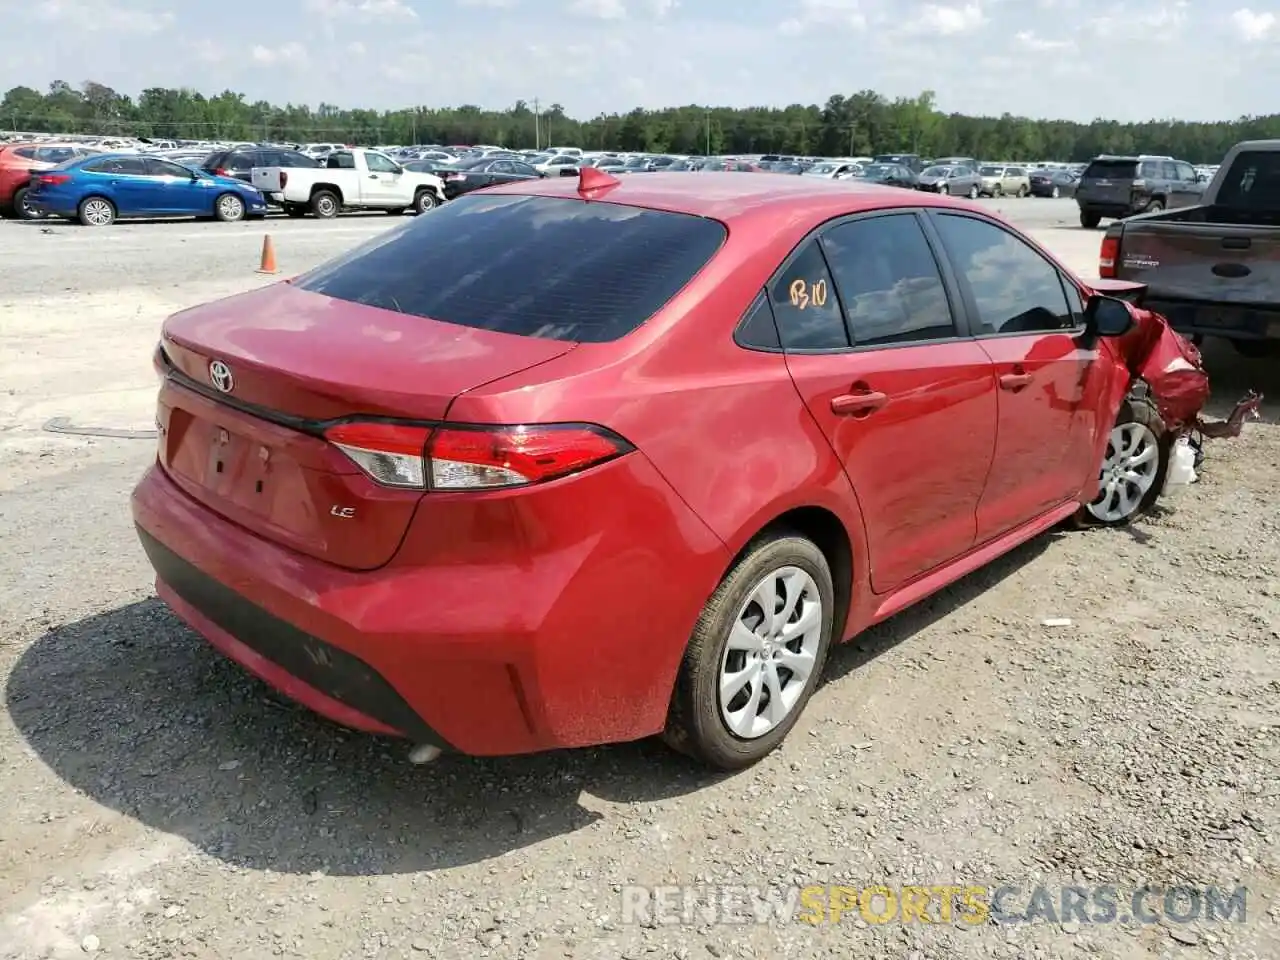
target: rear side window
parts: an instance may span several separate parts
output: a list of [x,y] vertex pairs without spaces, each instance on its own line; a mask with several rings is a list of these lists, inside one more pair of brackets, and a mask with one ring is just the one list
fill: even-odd
[[1086,179],[1114,179],[1135,178],[1137,171],[1137,162],[1132,160],[1095,160],[1090,163],[1082,176]]
[[1230,207],[1280,209],[1280,152],[1266,151],[1241,152],[1233,162],[1222,181],[1216,200],[1217,204]]
[[28,147],[20,147],[13,150],[14,154],[25,159],[35,159],[36,148]]
[[836,294],[822,253],[816,241],[811,240],[780,274],[768,290],[783,348],[790,350],[819,350],[848,349],[850,344]]
[[34,159],[39,162],[56,164],[64,162],[77,156],[77,150],[73,147],[47,147],[36,149]]
[[839,225],[825,232],[822,241],[856,346],[865,346],[942,339],[956,336],[950,306],[936,260],[915,215],[905,214],[869,218]]
[[690,215],[573,199],[479,194],[460,198],[374,240],[300,278],[294,286],[333,298],[476,328],[540,338],[584,342],[608,342],[627,335],[655,314],[711,260],[727,236],[720,222]]

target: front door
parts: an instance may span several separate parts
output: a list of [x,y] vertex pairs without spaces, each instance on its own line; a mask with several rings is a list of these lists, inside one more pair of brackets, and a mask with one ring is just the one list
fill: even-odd
[[412,195],[404,196],[405,190],[400,183],[402,175],[400,167],[384,155],[370,151],[365,154],[367,170],[362,186],[361,196],[363,201],[374,206],[384,205],[389,206],[397,204],[407,206],[412,202]]
[[884,594],[968,551],[975,542],[977,510],[994,448],[997,405],[991,362],[976,342],[959,336],[935,256],[914,212],[854,218],[830,227],[796,253],[769,290],[790,373],[809,410],[844,467],[855,494],[867,537],[872,589]]
[[993,464],[977,510],[977,542],[987,542],[1075,497],[1094,465],[1088,452],[1097,427],[1094,420],[1105,371],[1097,361],[1097,347],[1085,337],[1078,292],[1050,260],[999,224],[964,214],[940,213],[931,215],[967,303],[975,336],[993,363],[999,398],[999,415]]

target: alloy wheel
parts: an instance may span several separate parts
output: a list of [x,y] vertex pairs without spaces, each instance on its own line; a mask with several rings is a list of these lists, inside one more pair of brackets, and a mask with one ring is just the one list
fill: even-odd
[[104,226],[110,224],[112,220],[112,211],[110,205],[107,201],[99,199],[91,199],[84,204],[83,210],[85,219],[93,226]]
[[219,214],[224,221],[238,221],[243,217],[245,210],[243,202],[237,197],[228,194],[224,196],[219,200],[218,205]]
[[720,666],[719,691],[721,718],[728,731],[742,740],[757,740],[782,724],[802,697],[813,672],[821,643],[824,621],[821,594],[812,576],[797,566],[785,566],[766,575],[752,589],[733,622]]
[[1160,467],[1160,453],[1157,437],[1147,425],[1139,422],[1127,422],[1116,425],[1111,432],[1105,457],[1100,472],[1100,490],[1098,496],[1087,508],[1090,514],[1100,521],[1114,523],[1135,515],[1155,482]]

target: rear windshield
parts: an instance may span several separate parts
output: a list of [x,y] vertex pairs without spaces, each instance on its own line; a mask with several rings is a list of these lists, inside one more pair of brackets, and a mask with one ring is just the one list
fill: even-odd
[[1232,207],[1280,209],[1280,152],[1264,151],[1241,152],[1233,162],[1223,179],[1216,198],[1216,205]]
[[1113,179],[1132,178],[1136,176],[1138,161],[1118,159],[1120,160],[1095,160],[1090,163],[1084,172],[1083,177],[1093,179]]
[[600,202],[529,196],[475,194],[462,197],[385,234],[300,278],[293,286],[325,296],[475,328],[556,340],[602,343],[620,338],[640,326],[676,295],[715,254],[726,238],[725,226],[711,219]]

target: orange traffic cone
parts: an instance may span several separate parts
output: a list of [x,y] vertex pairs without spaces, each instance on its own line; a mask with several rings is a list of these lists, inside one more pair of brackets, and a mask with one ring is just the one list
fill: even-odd
[[268,234],[264,236],[260,265],[256,272],[262,274],[275,274],[279,272],[276,260],[274,245],[271,235]]

